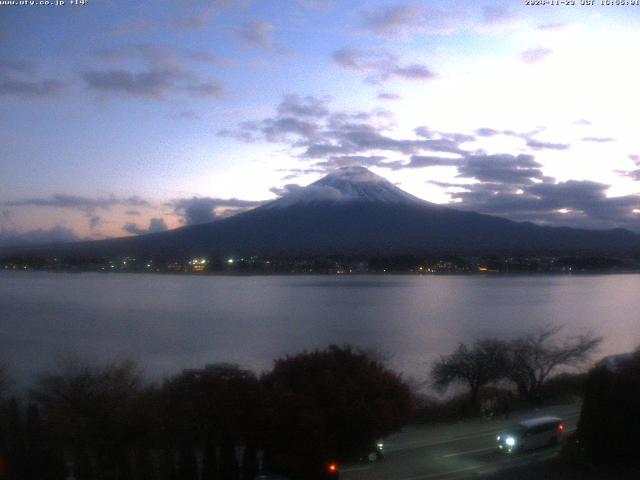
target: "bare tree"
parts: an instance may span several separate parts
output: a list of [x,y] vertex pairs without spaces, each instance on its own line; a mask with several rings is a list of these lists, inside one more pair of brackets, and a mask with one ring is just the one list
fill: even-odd
[[120,363],[101,366],[66,358],[58,369],[43,374],[31,391],[31,397],[42,409],[49,422],[62,440],[87,447],[109,443],[121,445],[127,441],[137,426],[138,418],[137,412],[142,380],[138,368],[133,362],[125,361]]
[[505,377],[507,372],[508,360],[507,350],[508,346],[507,342],[492,338],[485,338],[474,343],[471,349],[462,343],[454,353],[440,358],[432,368],[431,377],[434,385],[441,390],[446,389],[449,385],[457,383],[464,384],[469,388],[471,406],[476,408],[480,388],[492,382]]
[[562,367],[574,367],[583,365],[598,348],[602,341],[601,337],[588,333],[572,337],[568,337],[558,340],[557,336],[563,327],[550,325],[511,341],[509,348],[509,365],[508,378],[516,384],[520,398],[528,400],[538,399],[541,388],[552,373]]

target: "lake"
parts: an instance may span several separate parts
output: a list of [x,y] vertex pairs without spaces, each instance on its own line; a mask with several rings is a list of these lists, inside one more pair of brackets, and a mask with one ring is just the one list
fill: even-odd
[[21,272],[0,272],[0,362],[6,363],[19,384],[29,383],[35,373],[51,368],[60,357],[71,356],[97,361],[131,358],[139,362],[151,379],[213,362],[232,362],[259,372],[270,368],[274,359],[287,354],[345,343],[390,354],[389,365],[409,378],[423,381],[434,359],[453,350],[459,342],[470,342],[482,336],[510,337],[549,323],[563,325],[566,335],[592,331],[606,337],[600,355],[628,351],[640,345],[640,274],[605,275],[439,276],[394,275],[336,276],[203,276],[176,275]]

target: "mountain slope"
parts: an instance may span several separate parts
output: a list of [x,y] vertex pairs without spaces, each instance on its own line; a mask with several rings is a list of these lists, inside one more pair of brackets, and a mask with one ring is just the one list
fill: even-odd
[[437,252],[474,253],[501,251],[523,252],[527,251],[580,249],[608,250],[640,246],[640,236],[622,229],[602,231],[544,227],[528,223],[520,223],[493,216],[461,211],[432,204],[412,196],[380,177],[363,168],[348,168],[329,175],[306,187],[300,187],[279,199],[247,212],[211,223],[184,227],[170,231],[142,236],[28,249],[32,254],[43,254],[108,256],[121,255],[177,257],[195,255],[287,255],[291,256],[340,254],[396,254]]

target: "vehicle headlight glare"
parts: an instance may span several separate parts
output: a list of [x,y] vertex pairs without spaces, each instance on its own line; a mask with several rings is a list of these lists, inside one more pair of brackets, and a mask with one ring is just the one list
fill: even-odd
[[516,441],[515,442],[515,438],[511,437],[507,437],[505,441],[506,444],[511,447],[515,445]]

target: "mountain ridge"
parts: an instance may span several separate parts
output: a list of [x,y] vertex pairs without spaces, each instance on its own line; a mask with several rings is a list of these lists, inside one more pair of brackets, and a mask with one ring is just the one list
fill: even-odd
[[362,167],[347,167],[336,171],[305,187],[297,187],[278,199],[251,210],[210,223],[186,226],[169,231],[130,237],[16,249],[20,252],[43,255],[110,256],[119,255],[185,257],[196,255],[252,255],[307,256],[343,254],[356,255],[376,255],[432,252],[477,253],[497,251],[604,250],[640,247],[640,236],[625,229],[591,230],[542,226],[527,222],[521,223],[498,217],[436,205],[410,195],[383,178]]

